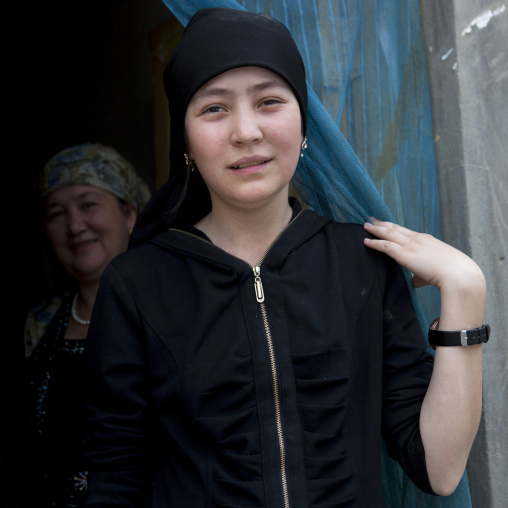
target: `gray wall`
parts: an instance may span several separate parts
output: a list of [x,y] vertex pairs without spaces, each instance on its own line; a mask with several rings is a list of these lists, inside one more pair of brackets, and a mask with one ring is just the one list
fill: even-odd
[[440,196],[442,233],[443,239],[471,256],[483,268],[488,284],[486,320],[492,327],[491,341],[484,347],[483,418],[467,467],[474,508],[505,508],[508,497],[508,372],[508,344],[506,337],[508,322],[508,133],[508,10],[503,2],[490,2],[483,0],[459,0],[429,1],[421,0],[421,7],[429,69]]

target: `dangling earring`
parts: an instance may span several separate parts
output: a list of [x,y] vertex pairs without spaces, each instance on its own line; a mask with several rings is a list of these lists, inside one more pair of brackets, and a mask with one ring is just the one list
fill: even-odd
[[190,160],[187,154],[188,153],[184,153],[185,161],[186,165],[190,167],[191,172],[194,172],[196,168],[195,165],[194,161]]
[[300,157],[302,157],[304,156],[303,152],[307,147],[307,140],[306,136],[305,136],[301,144],[301,148]]

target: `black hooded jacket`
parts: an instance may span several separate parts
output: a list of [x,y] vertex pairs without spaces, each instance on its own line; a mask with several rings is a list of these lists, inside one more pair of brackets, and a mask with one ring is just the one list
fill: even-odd
[[89,462],[88,508],[129,507],[183,508],[210,507],[290,507],[294,508],[383,507],[381,479],[382,435],[390,452],[420,489],[431,493],[419,429],[419,413],[432,371],[432,360],[411,305],[407,287],[398,264],[362,244],[366,233],[360,225],[335,223],[296,207],[292,221],[261,261],[257,280],[254,268],[212,245],[202,233],[192,228],[164,231],[147,244],[136,247],[117,257],[104,272],[88,336],[87,355],[92,376],[86,458]]

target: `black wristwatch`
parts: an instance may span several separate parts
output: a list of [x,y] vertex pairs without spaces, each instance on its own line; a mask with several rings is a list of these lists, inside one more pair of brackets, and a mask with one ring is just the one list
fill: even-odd
[[429,344],[435,349],[436,346],[466,346],[487,343],[490,335],[490,326],[487,324],[475,329],[456,331],[444,331],[438,330],[439,318],[434,320],[429,329],[428,336]]

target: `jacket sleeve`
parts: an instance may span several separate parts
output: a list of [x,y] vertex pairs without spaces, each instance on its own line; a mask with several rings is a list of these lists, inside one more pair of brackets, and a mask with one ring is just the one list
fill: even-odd
[[89,392],[87,398],[87,430],[85,440],[85,458],[89,467],[86,508],[135,507],[148,507],[148,498],[151,482],[153,459],[150,428],[151,424],[146,360],[145,333],[133,299],[121,277],[110,264],[103,273],[87,338],[87,366],[89,379]]
[[429,350],[414,310],[407,285],[399,265],[388,258],[385,270],[380,270],[380,281],[383,298],[383,403],[382,410],[383,434],[389,455],[397,460],[408,476],[419,489],[428,493],[433,493],[428,477],[425,460],[425,453],[420,433],[419,421],[421,406],[429,384],[433,366],[433,357]]

